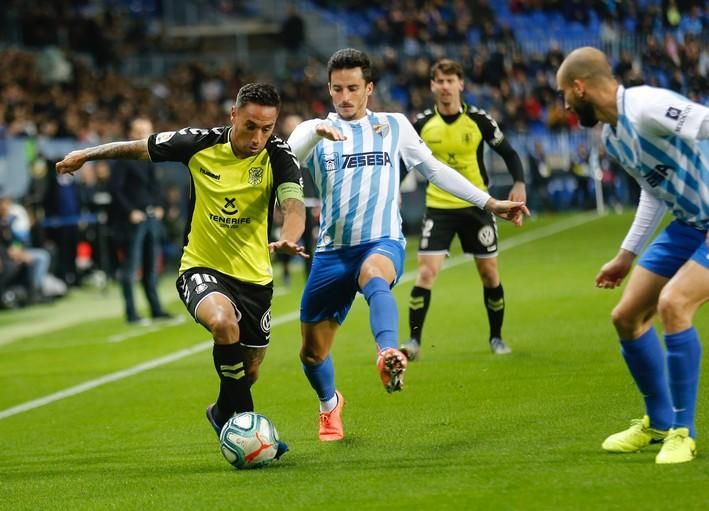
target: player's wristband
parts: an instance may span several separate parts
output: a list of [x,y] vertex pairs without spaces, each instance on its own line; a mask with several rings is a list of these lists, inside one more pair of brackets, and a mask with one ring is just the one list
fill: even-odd
[[293,182],[285,182],[280,185],[277,189],[277,199],[279,204],[283,204],[285,200],[294,199],[304,203],[304,197],[303,190],[302,186],[297,183]]

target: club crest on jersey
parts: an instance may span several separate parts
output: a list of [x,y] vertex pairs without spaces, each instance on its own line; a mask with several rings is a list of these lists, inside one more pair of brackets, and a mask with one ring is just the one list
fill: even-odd
[[339,155],[340,154],[336,153],[323,154],[323,159],[325,171],[334,171],[337,169],[339,160]]
[[261,183],[263,179],[263,175],[264,171],[262,167],[253,167],[248,170],[249,174],[248,181],[250,185],[255,186]]
[[373,131],[377,134],[384,138],[388,135],[390,128],[388,124],[377,124],[373,125]]
[[235,204],[236,198],[231,198],[225,197],[225,204],[221,210],[223,214],[231,216],[238,213],[238,209]]

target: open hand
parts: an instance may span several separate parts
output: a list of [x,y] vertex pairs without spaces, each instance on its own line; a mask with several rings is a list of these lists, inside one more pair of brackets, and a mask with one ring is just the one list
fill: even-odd
[[491,198],[485,206],[485,209],[502,218],[511,222],[516,226],[521,226],[525,216],[531,216],[529,211],[524,202],[505,200],[498,200]]
[[280,240],[275,242],[269,243],[269,252],[272,253],[276,252],[280,253],[284,253],[293,256],[298,256],[307,259],[310,257],[305,251],[305,248],[291,241],[285,240]]
[[333,141],[342,141],[348,138],[339,130],[329,123],[324,122],[316,125],[316,131],[317,135],[323,138]]

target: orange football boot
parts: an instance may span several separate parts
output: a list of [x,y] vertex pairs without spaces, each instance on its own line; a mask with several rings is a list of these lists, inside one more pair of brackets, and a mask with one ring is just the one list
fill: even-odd
[[320,412],[319,439],[322,441],[338,441],[344,438],[344,434],[341,416],[341,413],[345,403],[343,396],[339,391],[336,391],[337,400],[337,404],[335,408],[329,412]]
[[395,348],[388,348],[381,351],[378,356],[377,365],[380,373],[381,379],[388,393],[402,390],[403,386],[403,378],[407,367],[408,361],[406,357],[402,352]]

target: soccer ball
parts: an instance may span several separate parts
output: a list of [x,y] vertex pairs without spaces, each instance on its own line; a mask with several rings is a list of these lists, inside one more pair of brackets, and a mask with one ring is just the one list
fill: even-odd
[[235,415],[229,419],[222,429],[220,436],[220,446],[222,454],[230,464],[239,469],[248,469],[264,467],[272,462],[277,452],[279,438],[276,428],[268,418],[255,412],[243,412]]

